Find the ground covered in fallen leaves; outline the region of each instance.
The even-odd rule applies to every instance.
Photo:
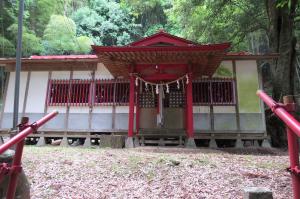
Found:
[[[107,198],[182,198],[186,199],[191,198],[233,199],[243,197],[243,188],[253,186],[266,187],[272,190],[275,199],[281,198],[287,199],[292,197],[290,182],[290,175],[285,170],[288,166],[288,157],[286,153],[273,150],[269,151],[251,150],[247,149],[243,151],[229,150],[224,151],[203,149],[166,148],[148,147],[129,149],[89,149],[78,147],[38,147],[26,146],[24,153],[23,166],[31,185],[31,192],[32,198],[61,198],[86,198],[90,199]]]

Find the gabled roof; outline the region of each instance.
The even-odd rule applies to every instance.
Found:
[[[178,37],[165,32],[165,31],[161,29],[157,33],[139,40],[132,43],[128,44],[128,46],[155,46],[159,45],[166,46],[170,45],[171,46],[187,46],[200,45],[196,43],[195,42]]]

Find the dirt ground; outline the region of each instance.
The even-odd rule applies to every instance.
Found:
[[[23,166],[31,184],[31,192],[32,198],[73,198],[86,198],[90,199],[107,198],[181,198],[188,199],[197,198],[227,199],[242,198],[244,188],[253,186],[266,187],[272,190],[275,199],[285,199],[292,198],[290,175],[285,170],[288,166],[288,157],[286,153],[276,150],[262,150],[258,149],[236,150],[232,149],[224,150],[169,148],[146,147],[131,149],[87,149],[79,147],[40,147],[26,146],[24,153]]]

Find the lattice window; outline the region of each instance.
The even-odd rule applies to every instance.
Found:
[[[91,91],[91,80],[71,80],[70,97],[69,102],[71,106],[80,106],[87,105],[92,102],[91,101],[90,97]]]
[[[50,80],[49,82],[48,95],[47,104],[51,106],[51,105],[56,106],[63,106],[68,104],[69,88],[70,84],[69,80]]]
[[[110,80],[96,80],[95,83],[94,101],[94,105],[113,105],[114,101],[114,88],[115,84],[114,81]]]
[[[149,84],[146,90],[144,83],[143,85],[142,83],[142,87],[139,94],[139,106],[142,108],[153,108],[157,107],[158,101],[158,96],[155,92],[155,87],[150,85]]]
[[[232,80],[220,79],[222,80],[214,80],[211,82],[212,94],[212,100],[213,104],[223,105],[227,105],[235,104],[234,87],[234,81]]]
[[[50,106],[66,106],[64,105],[79,106],[87,105],[90,103],[91,85],[91,81],[89,80],[50,80],[49,85],[47,97],[47,104]]]
[[[166,93],[165,91],[165,97],[164,102],[165,100],[164,106],[166,107],[170,107],[175,108],[184,107],[185,105],[185,101],[186,97],[184,91],[184,84],[180,84],[180,86],[178,89],[177,84],[170,84],[169,87],[169,93]]]
[[[193,103],[196,105],[211,105],[209,104],[218,105],[233,105],[236,103],[234,90],[235,88],[234,80],[230,78],[223,79],[217,78],[213,78],[215,79],[201,79],[193,81]]]
[[[157,105],[157,98],[156,94],[152,95],[154,94],[150,92],[144,92],[140,94],[139,99],[140,107],[143,108],[155,108]]]
[[[117,81],[115,85],[116,86],[115,91],[115,105],[128,105],[129,103],[129,95],[130,85],[128,81],[124,81],[118,80]]]

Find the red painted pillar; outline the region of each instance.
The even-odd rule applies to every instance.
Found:
[[[190,138],[194,138],[194,134],[193,119],[193,101],[192,78],[192,74],[190,73],[188,74],[189,80],[189,81],[187,85],[186,94],[186,111],[187,111],[186,115],[187,133],[188,137]]]
[[[139,133],[139,127],[140,113],[139,98],[140,93],[139,86],[137,88],[136,106],[136,135],[140,134]]]
[[[131,75],[130,78],[130,85],[129,102],[129,115],[128,132],[128,137],[133,137],[133,134],[134,130],[133,132],[134,122],[134,102],[135,90],[134,92],[135,86],[135,80],[133,75]]]

